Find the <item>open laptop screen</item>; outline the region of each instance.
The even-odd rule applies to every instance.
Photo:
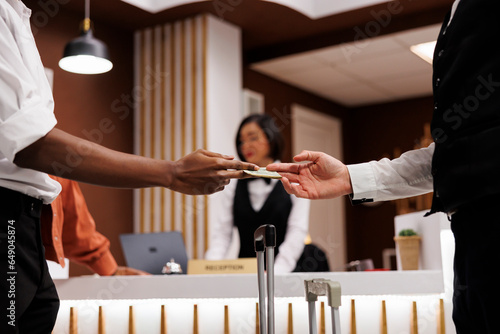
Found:
[[[124,234],[120,235],[120,239],[126,262],[128,267],[142,270],[152,274],[162,274],[162,269],[164,265],[172,259],[181,266],[183,273],[187,273],[187,253],[181,232],[172,232],[149,233],[141,234]]]

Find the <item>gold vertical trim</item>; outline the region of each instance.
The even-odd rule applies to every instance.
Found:
[[[197,148],[197,111],[197,92],[196,88],[197,70],[196,63],[197,59],[196,36],[196,18],[192,19],[191,36],[191,89],[192,111],[192,149],[194,152]],[[193,235],[193,258],[198,260],[198,228],[197,205],[197,197],[193,195],[192,202],[192,213]]]
[[[102,306],[99,306],[98,321],[98,334],[104,334],[106,333],[105,318],[103,308]]]
[[[224,308],[224,334],[230,334],[229,319],[229,312],[228,305],[225,305]]]
[[[171,79],[170,96],[171,94],[170,117],[171,123],[170,132],[171,154],[171,160],[174,161],[176,160],[175,153],[175,102],[176,104],[175,95],[175,81],[176,77],[175,68],[175,42],[176,38],[175,33],[175,26],[173,23],[171,26],[171,41],[170,54],[171,56],[170,61],[171,65],[170,67],[171,71],[170,75]],[[171,198],[171,231],[175,231],[175,195],[172,191]]]
[[[255,310],[256,317],[255,330],[255,334],[260,334],[260,327],[259,310],[259,303],[256,303],[256,312]]]
[[[159,77],[161,81],[160,84],[160,151],[160,156],[161,160],[166,160],[165,153],[166,131],[165,127],[166,99],[165,93],[166,79],[165,77],[166,73],[166,54],[165,50],[166,44],[166,35],[164,32],[164,28],[162,25],[160,29],[160,72]],[[160,191],[160,231],[165,231],[165,208],[164,204],[165,200],[165,194],[166,190],[163,186]]]
[[[140,80],[141,84],[140,97],[140,111],[139,109],[140,117],[140,133],[139,137],[140,145],[140,150],[139,154],[144,157],[145,151],[145,117],[145,96],[144,87],[146,86],[145,79],[146,76],[144,74],[146,66],[145,60],[146,58],[145,34],[145,30],[143,30],[140,35],[140,46],[141,50],[140,73],[141,78]],[[145,223],[144,219],[145,211],[145,189],[141,187],[140,192],[140,232],[143,233],[145,232]]]
[[[319,329],[318,333],[321,334],[326,334],[326,330],[325,311],[325,304],[326,303],[322,302],[320,304],[320,316],[319,325]]]
[[[355,304],[355,300],[353,299],[351,299],[351,314],[350,329],[350,333],[352,334],[356,334],[356,319]]]
[[[197,304],[194,304],[193,307],[193,334],[197,334],[199,333],[198,318],[198,309]]]
[[[202,25],[202,67],[203,65],[202,74],[202,81],[203,109],[203,148],[207,150],[207,17],[208,16],[204,15]],[[205,194],[203,203],[204,227],[204,247],[206,252],[208,248],[208,198]]]
[[[293,324],[293,312],[292,303],[289,303],[288,306],[288,323],[287,334],[292,334],[294,333]]]
[[[161,334],[167,334],[167,318],[166,309],[165,305],[161,305],[161,321],[160,319]]]
[[[149,96],[150,102],[150,134],[149,138],[150,144],[150,158],[156,158],[155,154],[156,142],[156,131],[155,127],[156,109],[156,82],[157,78],[156,63],[156,48],[158,47],[156,44],[156,32],[154,28],[151,31],[150,58],[150,71],[154,74],[147,77],[152,81],[148,83]],[[155,219],[155,188],[153,187],[148,189],[150,193],[150,199],[149,203],[150,207],[149,222],[150,228],[150,232],[155,232],[155,228],[154,223]]]
[[[418,334],[418,320],[417,309],[417,305],[416,301],[413,301],[412,304],[411,324],[410,334]]]
[[[135,320],[133,307],[131,304],[129,307],[129,325],[128,334],[136,334],[135,324]]]
[[[445,318],[444,305],[444,301],[445,300],[441,299],[439,301],[437,313],[437,334],[445,334],[446,331],[445,326]]]
[[[185,59],[186,55],[186,43],[185,38],[186,40],[185,25],[184,27],[185,22],[181,22],[180,26],[181,28],[180,44],[181,76],[180,81],[181,97],[181,127],[180,131],[181,137],[181,156],[184,156],[186,153],[186,116],[186,91],[185,87],[186,83],[186,63]],[[181,216],[181,226],[182,234],[184,237],[184,241],[186,245],[188,244],[186,238],[187,237],[186,230],[186,195],[181,193],[181,209],[182,207]]]
[[[75,307],[70,307],[70,315],[69,330],[69,334],[77,334],[78,332],[78,315],[77,308]]]
[[[381,305],[381,326],[380,333],[382,334],[386,334],[388,333],[387,324],[387,317],[386,308],[386,304],[385,300],[382,300]]]

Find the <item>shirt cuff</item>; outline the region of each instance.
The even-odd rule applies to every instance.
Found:
[[[118,266],[112,254],[108,251],[108,252],[104,253],[101,257],[90,263],[88,265],[94,272],[102,276],[108,276],[113,275],[116,271],[118,267]]]
[[[359,164],[347,165],[350,176],[353,193],[350,197],[353,204],[356,204],[366,202],[373,202],[376,197],[377,192],[376,188],[377,188],[373,171],[371,167],[370,163],[363,163]]]

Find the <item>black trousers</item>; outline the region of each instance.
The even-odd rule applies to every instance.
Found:
[[[500,291],[498,269],[500,262],[500,217],[498,213],[498,206],[500,206],[500,196],[486,199],[459,207],[457,212],[451,216],[451,225],[455,240],[453,314],[453,318],[458,334],[500,334],[500,323],[499,319],[500,311]]]
[[[0,333],[37,333],[50,334],[54,326],[59,306],[59,299],[53,282],[48,271],[41,237],[40,222],[41,201],[14,191],[0,187]]]

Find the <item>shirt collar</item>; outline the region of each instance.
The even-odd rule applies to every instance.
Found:
[[[10,5],[16,12],[21,18],[27,17],[28,19],[31,15],[32,11],[20,0],[6,0]]]

